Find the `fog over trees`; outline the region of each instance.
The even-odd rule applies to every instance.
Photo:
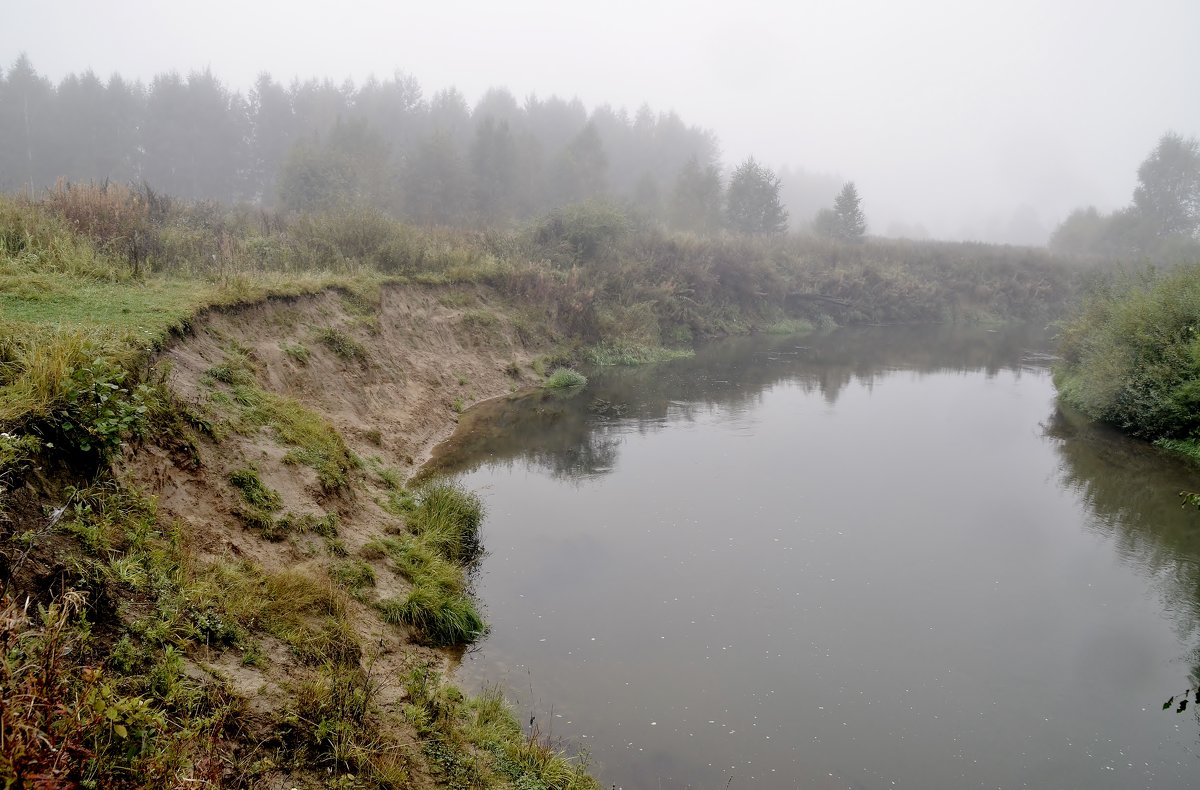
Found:
[[[685,123],[678,115],[641,106],[634,114],[604,106],[589,110],[578,100],[531,97],[521,101],[502,88],[490,90],[473,107],[453,88],[426,96],[416,81],[402,73],[358,85],[313,79],[284,85],[263,73],[247,96],[227,87],[209,71],[161,74],[145,85],[115,75],[104,81],[90,71],[51,83],[22,55],[0,78],[0,189],[40,192],[59,181],[144,182],[156,190],[187,199],[255,202],[287,210],[313,211],[362,202],[419,223],[496,225],[540,214],[551,208],[601,198],[622,204],[641,215],[696,232],[720,229],[726,206],[717,139],[712,132]],[[786,228],[786,214],[778,202],[779,178],[751,160],[753,185],[741,185],[772,194],[751,196],[754,207],[739,204],[734,222],[752,232],[777,232]]]
[[[1145,258],[1171,261],[1194,257],[1200,249],[1200,142],[1194,137],[1185,138],[1173,132],[1165,133],[1137,170],[1137,185],[1128,206],[1106,214],[1091,206],[1074,211],[1055,231],[1050,241],[1051,248],[1059,252],[1107,258]]]

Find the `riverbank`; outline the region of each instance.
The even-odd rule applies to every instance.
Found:
[[[42,202],[0,201],[0,527],[3,567],[0,680],[6,700],[3,776],[156,787],[191,780],[219,784],[594,787],[581,766],[520,729],[496,695],[468,701],[442,680],[446,665],[484,627],[464,584],[480,511],[468,493],[407,483],[471,403],[541,383],[557,364],[588,357],[598,362],[672,356],[658,349],[708,335],[764,329],[789,321],[881,320],[940,315],[995,317],[1006,300],[1022,298],[1021,311],[1053,311],[1071,279],[1046,261],[1017,261],[1001,250],[974,268],[960,260],[825,245],[810,262],[758,241],[628,236],[584,255],[571,239],[410,229],[369,213],[283,218],[241,210],[147,202],[136,194],[91,188]]]
[[[467,700],[443,679],[459,645],[475,640],[483,625],[467,593],[464,568],[480,514],[474,497],[447,487],[408,488],[406,482],[470,404],[541,380],[531,367],[541,359],[517,342],[508,313],[477,288],[381,287],[374,306],[349,292],[329,291],[206,313],[148,362],[132,392],[120,380],[111,391],[148,415],[143,426],[110,453],[98,477],[48,447],[7,501],[9,541],[28,541],[29,552],[6,563],[14,591],[47,605],[49,628],[39,629],[15,593],[5,611],[4,644],[20,658],[5,664],[6,699],[26,699],[37,714],[6,722],[8,774],[109,782],[130,774],[144,786],[188,780],[322,787],[334,776],[347,785],[492,786],[527,778],[548,787],[593,787],[583,768],[543,742],[524,735],[498,696]],[[52,531],[40,514],[64,507]],[[67,656],[49,669],[37,668],[53,654]],[[52,759],[65,749],[77,752],[70,762]]]

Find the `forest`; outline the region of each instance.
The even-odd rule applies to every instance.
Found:
[[[656,112],[644,104],[634,113],[604,105],[589,111],[578,99],[515,97],[504,88],[493,88],[472,105],[453,87],[426,96],[417,81],[401,73],[357,85],[314,79],[283,84],[263,73],[246,96],[227,87],[210,71],[159,74],[148,86],[113,75],[105,81],[90,71],[65,77],[57,85],[39,75],[30,60],[22,55],[0,79],[0,191],[38,193],[62,179],[80,183],[148,184],[155,190],[181,199],[255,203],[268,208],[314,212],[357,203],[418,224],[501,226],[540,215],[551,208],[593,199],[608,199],[637,214],[682,230],[710,233],[723,226],[725,191],[719,141],[713,132],[689,125],[673,112]],[[797,207],[796,226],[805,226],[841,185],[830,178],[798,170],[776,173],[750,159],[740,164],[749,191],[768,189],[777,204],[769,220],[737,219],[739,229],[777,231],[787,228],[787,214],[778,197]]]

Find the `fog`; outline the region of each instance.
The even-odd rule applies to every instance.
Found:
[[[585,105],[675,110],[687,124],[710,128],[719,138],[726,168],[753,154],[785,176],[804,172],[818,190],[855,180],[872,233],[1039,244],[1072,208],[1090,204],[1106,211],[1129,203],[1139,163],[1168,129],[1190,136],[1200,131],[1196,81],[1200,73],[1200,4],[1187,0],[1016,2],[933,2],[779,3],[619,2],[585,4],[516,0],[505,3],[280,2],[180,4],[64,1],[8,8],[0,64],[7,68],[22,51],[50,81],[87,69],[149,82],[157,72],[208,69],[230,87],[247,93],[261,71],[285,83],[314,76],[361,82],[401,71],[419,80],[426,96],[455,85],[472,107],[489,87],[505,86],[515,95],[578,97]],[[807,207],[820,196],[801,195],[790,203]]]

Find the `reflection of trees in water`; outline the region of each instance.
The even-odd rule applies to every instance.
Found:
[[[1180,508],[1179,491],[1197,488],[1197,475],[1193,466],[1143,442],[1133,440],[1105,426],[1094,424],[1078,413],[1060,408],[1046,424],[1046,435],[1056,440],[1062,483],[1076,493],[1095,516],[1090,527],[1112,540],[1123,561],[1138,569],[1156,588],[1180,638],[1195,645],[1200,634],[1200,515],[1192,508]],[[1200,652],[1193,659],[1192,678],[1200,682]]]
[[[693,421],[716,409],[732,416],[746,412],[762,399],[764,391],[787,380],[809,392],[820,391],[831,405],[854,380],[870,383],[899,369],[924,374],[983,370],[989,377],[1004,369],[1021,370],[1025,353],[1045,347],[1045,333],[1032,327],[1012,327],[994,331],[978,328],[921,326],[846,329],[820,336],[735,338],[707,345],[692,359],[630,369],[605,370],[593,375],[588,387],[574,398],[564,399],[542,393],[522,398],[498,400],[467,412],[454,437],[439,450],[430,470],[466,471],[487,463],[528,462],[558,477],[573,478],[607,473],[615,465],[623,432],[655,432],[671,421]]]

